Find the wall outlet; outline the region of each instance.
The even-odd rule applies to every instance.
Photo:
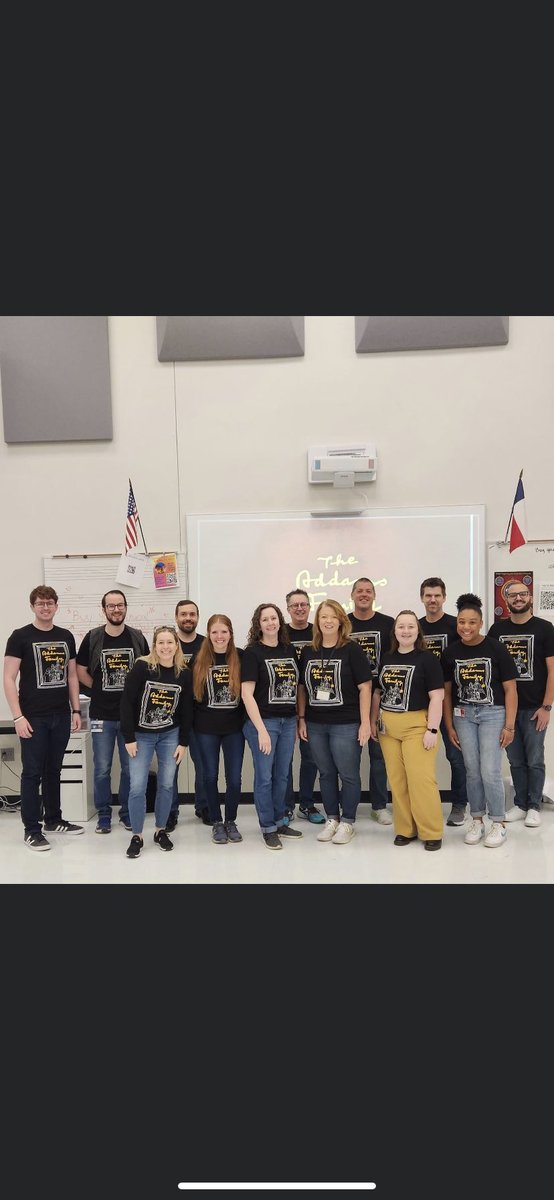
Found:
[[[13,762],[15,757],[15,752],[13,747],[8,747],[0,750],[0,762]]]

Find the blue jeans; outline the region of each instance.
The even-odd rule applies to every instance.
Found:
[[[317,767],[314,761],[309,743],[300,739],[299,744],[300,759],[299,782],[299,806],[304,807],[310,807],[314,804],[313,791],[317,773]],[[285,802],[285,808],[290,811],[294,809],[295,803],[293,783],[292,766],[291,762],[288,778]]]
[[[138,748],[136,757],[129,759],[130,780],[129,803],[129,813],[133,834],[142,834],[146,809],[146,792],[149,770],[154,752],[156,753],[158,765],[155,805],[155,824],[158,829],[165,829],[171,805],[174,778],[177,766],[176,761],[173,756],[179,741],[179,731],[176,727],[159,731],[138,731],[136,738]]]
[[[94,801],[99,817],[111,820],[112,806],[111,772],[115,746],[117,740],[120,768],[120,781],[118,797],[120,807],[119,818],[127,823],[129,814],[128,801],[130,781],[129,770],[129,756],[125,748],[124,738],[120,731],[120,721],[104,720],[102,731],[91,734],[92,740],[94,771]]]
[[[439,725],[442,736],[446,757],[451,769],[451,800],[452,806],[465,808],[467,804],[466,772],[462,753],[450,740],[447,733],[444,718]]]
[[[249,745],[252,754],[254,769],[254,801],[262,833],[274,832],[285,823],[285,799],[288,775],[294,749],[296,733],[296,718],[291,716],[264,719],[264,724],[271,739],[271,754],[262,754],[259,748],[258,733],[252,721],[248,717],[243,727],[244,736]]]
[[[196,812],[200,812],[204,809],[208,807],[208,803],[204,778],[202,762],[197,740],[197,735],[192,728],[189,734],[189,741],[188,750],[194,766],[195,774],[195,798],[194,803]],[[176,772],[173,788],[171,811],[172,816],[178,818],[179,810],[178,772]]]
[[[369,783],[369,798],[372,808],[376,811],[386,808],[389,798],[387,788],[387,776],[385,764],[381,748],[378,742],[370,738],[367,744],[370,764]]]
[[[514,803],[523,810],[532,809],[540,810],[545,780],[544,746],[546,731],[537,732],[536,722],[529,719],[535,709],[518,709],[516,717],[514,740],[506,749],[515,793]]]
[[[67,711],[55,713],[48,716],[33,716],[29,719],[33,729],[32,738],[20,738],[20,746],[22,763],[21,786],[21,815],[26,834],[41,832],[41,810],[44,809],[45,824],[57,824],[62,820],[60,798],[60,779],[64,755],[69,740],[71,725],[71,715],[68,706]],[[42,795],[38,794],[41,785]]]
[[[211,822],[222,822],[221,811],[218,789],[220,750],[223,755],[226,785],[225,806],[225,821],[236,820],[241,790],[241,776],[244,751],[244,736],[242,730],[221,735],[197,732],[196,737],[202,763],[204,781]]]
[[[472,817],[484,817],[487,807],[492,822],[503,822],[505,817],[505,793],[501,770],[502,754],[500,735],[505,722],[505,708],[501,706],[489,706],[464,703],[464,717],[453,715],[453,724],[459,740],[465,764],[467,793]]]
[[[307,722],[307,731],[313,754],[320,776],[320,788],[323,805],[328,819],[341,820],[341,807],[343,820],[351,824],[355,823],[357,810],[361,794],[360,766],[361,754],[361,747],[358,741],[359,723],[340,724]],[[338,786],[339,778],[341,782],[341,792]]]

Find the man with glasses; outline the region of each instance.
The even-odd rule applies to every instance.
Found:
[[[91,690],[90,714],[94,769],[94,801],[98,816],[95,833],[108,835],[111,831],[112,813],[112,794],[111,775],[115,745],[117,740],[120,766],[120,781],[118,794],[119,820],[126,830],[131,830],[128,805],[130,781],[129,761],[120,727],[120,704],[126,677],[138,657],[149,653],[149,647],[142,631],[126,624],[127,600],[123,591],[111,590],[102,597],[101,606],[106,619],[102,625],[95,627],[85,634],[77,655],[77,670],[79,682]]]
[[[540,813],[545,777],[544,744],[554,697],[554,626],[548,621],[532,615],[532,596],[527,586],[515,580],[509,580],[504,587],[504,596],[511,616],[493,623],[488,634],[503,643],[513,657],[518,673],[517,685],[518,703],[513,741],[506,748],[514,789],[514,806],[506,812],[505,821],[510,822],[523,820],[527,827],[538,827],[542,821]]]
[[[4,663],[4,690],[21,744],[22,773],[21,778],[21,815],[24,826],[24,844],[32,851],[49,851],[51,847],[42,830],[42,815],[44,811],[44,832],[51,834],[79,835],[84,832],[83,827],[64,820],[61,811],[61,768],[70,733],[81,729],[79,686],[76,667],[76,647],[73,635],[69,630],[53,624],[58,605],[58,596],[53,588],[41,585],[33,589],[30,595],[30,604],[34,618],[33,622],[13,631],[7,641]]]
[[[313,633],[313,624],[309,622],[310,602],[308,594],[303,589],[297,589],[286,594],[286,606],[291,619],[287,626],[289,638],[293,645],[298,663],[304,646],[311,644]],[[308,741],[299,740],[300,761],[299,784],[299,816],[315,824],[325,824],[325,818],[313,803],[313,790],[317,774],[317,770]],[[285,803],[287,824],[293,820],[295,804],[291,761],[289,771]]]

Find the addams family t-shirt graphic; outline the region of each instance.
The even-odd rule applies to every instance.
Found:
[[[67,682],[67,666],[69,659],[69,649],[66,641],[55,641],[53,642],[45,642],[33,643],[33,648],[35,663],[37,688],[52,688],[66,686]]]
[[[440,659],[444,650],[447,648],[448,640],[448,635],[446,632],[432,635],[424,634],[424,639],[428,649]]]
[[[493,705],[494,699],[491,684],[491,660],[487,658],[477,658],[467,660],[455,660],[455,679],[460,704],[469,703]]]
[[[310,706],[317,707],[343,704],[343,698],[341,684],[341,672],[342,664],[340,660],[329,659],[323,663],[317,660],[311,660],[306,664],[305,681]]]
[[[388,711],[407,712],[409,708],[409,702],[415,666],[397,664],[383,667],[380,673],[379,680],[381,691],[380,707]]]
[[[134,664],[134,650],[130,647],[113,650],[102,650],[100,660],[102,687],[102,691],[122,691],[124,686],[126,676]]]
[[[312,642],[311,637],[306,640],[296,640],[293,642],[291,642],[292,647],[294,650],[299,663],[301,655],[303,649],[307,646],[311,646]]]
[[[148,729],[162,728],[171,726],[172,722],[179,700],[181,689],[179,684],[156,683],[147,679],[140,708],[139,721],[140,727]]]
[[[381,631],[352,631],[350,636],[352,640],[357,642],[366,654],[371,667],[372,673],[376,673],[381,653]]]
[[[534,654],[534,635],[499,635],[499,641],[504,644],[514,661],[518,674],[518,679],[522,681],[532,681],[534,678],[533,672]]]
[[[268,696],[268,704],[289,704],[294,708],[296,704],[296,694],[299,675],[296,658],[286,658],[266,659],[266,665],[269,677]]]
[[[240,702],[239,698],[234,696],[229,687],[229,667],[226,663],[219,666],[215,665],[209,668],[206,682],[207,686],[208,704],[208,708],[227,709],[232,709],[237,708]]]

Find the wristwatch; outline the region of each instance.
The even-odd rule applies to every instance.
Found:
[[[427,730],[427,731],[433,733],[431,734],[436,734],[438,733],[438,729],[436,728],[432,728],[428,727]]]
[[[552,708],[552,705],[550,704],[544,704],[540,706],[547,711],[550,712]]]

